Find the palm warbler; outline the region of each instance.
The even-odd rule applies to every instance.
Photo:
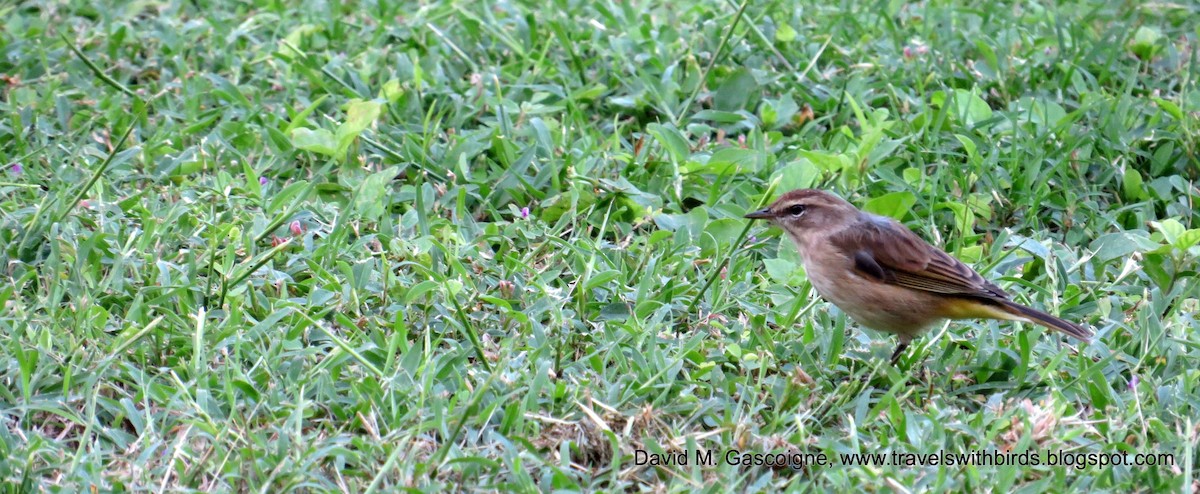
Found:
[[[781,228],[792,240],[800,253],[808,278],[818,293],[864,327],[896,334],[900,340],[891,359],[894,364],[912,340],[934,323],[947,319],[985,318],[1035,323],[1086,341],[1092,336],[1089,329],[1012,301],[1009,295],[966,265],[926,242],[895,220],[861,211],[848,202],[828,192],[812,189],[789,191],[768,207],[744,216],[751,219],[764,219]]]

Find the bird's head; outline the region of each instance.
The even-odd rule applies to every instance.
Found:
[[[848,202],[831,193],[816,189],[799,189],[785,193],[766,208],[746,214],[745,218],[766,220],[783,229],[792,236],[798,239],[806,237],[816,232],[825,232],[837,229],[855,220],[859,214],[858,209]]]

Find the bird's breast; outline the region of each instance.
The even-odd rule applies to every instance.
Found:
[[[910,336],[916,335],[933,323],[941,319],[938,314],[939,302],[938,298],[928,293],[886,284],[858,274],[854,269],[853,262],[849,257],[832,253],[823,256],[818,250],[803,257],[808,278],[815,289],[822,298],[838,307],[856,322],[872,329]]]

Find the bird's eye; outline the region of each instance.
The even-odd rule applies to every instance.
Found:
[[[787,213],[793,216],[798,216],[802,215],[805,211],[805,206],[800,204],[796,204],[787,208]]]

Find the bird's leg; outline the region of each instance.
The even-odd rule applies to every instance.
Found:
[[[909,342],[905,339],[901,339],[892,355],[891,359],[891,363],[893,366],[896,365],[899,359],[902,354],[909,346]]]

